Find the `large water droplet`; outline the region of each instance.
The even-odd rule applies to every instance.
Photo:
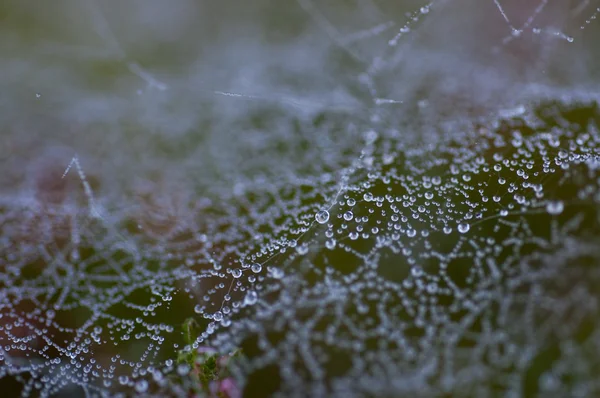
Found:
[[[148,388],[148,382],[145,380],[138,380],[140,381],[136,382],[135,387],[136,392],[140,393],[144,393]]]
[[[562,201],[558,200],[559,201],[549,201],[546,206],[546,209],[549,214],[553,215],[557,215],[562,213],[564,209],[564,204]]]
[[[329,212],[326,210],[321,210],[315,215],[315,219],[318,223],[322,224],[326,223],[329,219]]]
[[[242,270],[238,268],[237,268],[233,270],[232,271],[231,273],[234,278],[240,278],[242,275]]]
[[[251,269],[254,273],[258,273],[262,270],[262,266],[260,264],[256,263],[254,264],[252,264]]]
[[[470,225],[466,223],[460,223],[457,228],[460,233],[467,233],[470,229]]]

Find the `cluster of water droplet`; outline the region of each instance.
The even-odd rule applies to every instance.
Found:
[[[433,144],[397,150],[392,161],[382,148],[403,145],[403,135],[392,133],[376,138],[370,163],[354,165],[342,188],[334,188],[320,208],[299,207],[298,219],[315,214],[299,235],[293,227],[281,232],[296,250],[268,258],[263,264],[276,264],[288,275],[282,286],[262,285],[259,289],[259,306],[254,319],[243,318],[214,339],[228,349],[240,345],[254,354],[243,372],[257,372],[278,365],[282,389],[291,394],[295,385],[312,386],[316,395],[326,391],[345,394],[451,391],[472,394],[485,391],[569,391],[575,386],[557,382],[550,367],[539,363],[546,353],[566,341],[573,346],[595,344],[598,290],[591,281],[599,274],[586,275],[586,266],[597,266],[600,254],[588,237],[597,236],[600,192],[596,165],[600,159],[597,104],[579,105],[577,116],[563,105],[551,103],[534,108],[546,118],[528,112],[520,117],[476,125],[458,136],[440,132]],[[555,330],[550,325],[561,325],[573,304],[580,315],[566,326]],[[598,366],[592,356],[580,354],[585,366]],[[555,359],[559,365],[572,359],[562,350]],[[588,379],[576,388],[594,389],[592,381]],[[562,302],[560,311],[543,303]],[[541,385],[546,376],[555,381],[552,386]],[[582,375],[565,365],[565,373]],[[503,372],[522,381],[509,382]],[[334,378],[342,367],[344,378]],[[586,302],[573,302],[575,295]]]
[[[539,101],[480,118],[466,117],[451,123],[424,122],[420,129],[405,117],[379,111],[378,105],[395,102],[377,100],[375,109],[349,113],[327,110],[298,117],[284,106],[250,108],[230,124],[216,125],[196,147],[188,148],[186,138],[170,140],[168,145],[186,147],[187,161],[158,158],[184,182],[179,186],[121,187],[123,196],[94,196],[88,180],[94,169],[62,176],[70,184],[36,184],[33,192],[6,194],[0,203],[0,375],[22,383],[24,395],[88,392],[93,394],[120,391],[132,393],[184,395],[189,392],[190,365],[174,360],[179,353],[210,346],[225,354],[241,347],[244,355],[230,370],[249,396],[279,392],[292,396],[301,390],[312,396],[410,395],[466,395],[491,396],[508,391],[517,396],[527,391],[559,395],[599,393],[596,377],[600,340],[598,320],[600,205],[600,112],[596,101],[577,101],[570,91],[561,102]],[[388,43],[394,47],[414,22],[431,12],[428,5],[421,7]],[[200,327],[186,343],[180,326],[191,316]],[[146,136],[130,138],[132,148],[140,152],[148,146]],[[253,140],[240,141],[238,128],[252,133]]]

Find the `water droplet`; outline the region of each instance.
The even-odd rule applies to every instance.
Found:
[[[372,130],[365,132],[364,137],[367,145],[369,145],[376,141],[376,140],[378,137],[378,136],[377,132],[376,132]]]
[[[564,209],[564,204],[562,201],[558,200],[559,201],[549,201],[546,206],[546,210],[549,214],[554,215],[556,215],[561,214]]]
[[[296,247],[296,250],[298,254],[303,255],[307,253],[308,253],[308,245],[304,244],[300,244],[302,245]]]
[[[449,234],[451,233],[453,229],[451,227],[447,226],[446,225],[443,229],[443,231],[445,234]]]
[[[418,278],[422,276],[423,274],[423,270],[422,268],[418,266],[413,266],[415,267],[411,268],[411,273],[413,277]]]
[[[349,221],[351,221],[353,218],[353,213],[350,211],[346,211],[348,212],[345,212],[343,216],[344,220]]]
[[[433,283],[429,283],[427,286],[427,292],[431,294],[433,294],[437,292],[438,288],[437,284]]]
[[[252,305],[256,303],[258,299],[257,293],[254,291],[249,291],[246,295],[244,299],[244,305]]]
[[[274,267],[270,269],[271,276],[276,279],[281,279],[284,275],[284,271],[279,268]]]
[[[235,269],[231,271],[232,275],[235,278],[240,278],[242,275],[242,270],[238,268]]]
[[[315,219],[318,223],[322,224],[326,223],[329,219],[329,212],[326,210],[321,210],[315,215]]]
[[[154,381],[159,382],[162,380],[163,380],[163,374],[159,371],[157,370],[152,373],[152,378],[153,376]]]
[[[470,225],[466,223],[460,223],[457,228],[460,233],[467,233],[470,229]]]
[[[181,376],[185,376],[189,373],[190,369],[190,367],[186,364],[179,364],[177,368],[177,373]]]
[[[262,270],[262,266],[259,264],[257,263],[253,263],[251,267],[252,272],[257,273],[258,273]]]
[[[148,388],[148,382],[145,380],[140,380],[135,384],[135,388],[136,392],[141,393],[145,392]]]

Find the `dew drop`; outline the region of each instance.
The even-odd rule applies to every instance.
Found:
[[[427,285],[427,292],[431,294],[435,294],[438,290],[438,288],[437,284],[433,283],[431,283]]]
[[[281,279],[284,275],[284,271],[279,268],[274,268],[271,268],[270,272],[272,277],[276,279]]]
[[[233,270],[232,271],[231,273],[234,278],[240,278],[242,275],[242,270],[238,268],[237,268]]]
[[[308,253],[308,245],[304,244],[301,245],[296,247],[296,250],[298,254],[303,255],[307,253]]]
[[[553,215],[557,215],[562,213],[564,209],[564,203],[561,201],[549,201],[546,206],[546,210],[549,214]]]
[[[346,212],[345,212],[343,216],[344,220],[349,221],[351,221],[353,219],[353,215],[352,211],[348,211]]]
[[[318,223],[322,224],[326,223],[329,219],[329,212],[326,210],[321,210],[315,215],[315,219]]]
[[[177,368],[177,373],[181,376],[187,376],[190,371],[190,367],[186,364],[179,364]]]
[[[253,263],[251,267],[252,272],[257,273],[258,273],[262,270],[262,266],[259,264],[257,263]]]
[[[140,381],[136,382],[135,387],[136,392],[140,393],[144,393],[148,388],[148,382],[145,380],[138,380]]]
[[[460,233],[467,233],[470,229],[470,225],[466,223],[460,223],[457,228]]]

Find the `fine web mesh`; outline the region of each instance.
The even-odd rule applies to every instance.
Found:
[[[61,1],[53,11],[23,2],[6,2],[1,45],[7,56],[0,61],[6,80],[0,126],[0,385],[23,396],[130,395],[184,396],[197,391],[191,367],[177,360],[182,353],[211,348],[222,355],[241,350],[228,369],[237,389],[247,396],[592,396],[600,394],[600,333],[598,300],[600,296],[600,145],[598,95],[598,1],[341,1],[226,2],[222,6],[183,0],[178,11],[159,2],[90,2]],[[190,317],[198,325],[187,343],[182,327]]]

